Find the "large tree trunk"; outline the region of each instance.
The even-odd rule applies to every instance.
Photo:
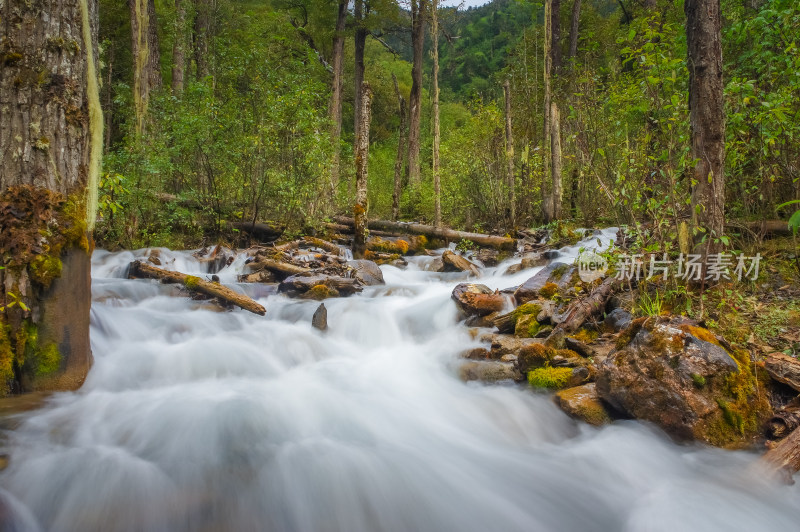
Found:
[[[402,177],[403,163],[406,153],[406,144],[407,126],[406,122],[407,118],[406,103],[400,91],[396,76],[393,72],[392,76],[396,93],[398,100],[400,122],[398,136],[398,148],[395,162],[394,175],[394,185],[392,207],[392,220],[397,221],[399,217],[400,200],[402,185]]]
[[[6,0],[0,4],[0,19],[3,25],[3,60],[0,64],[0,216],[0,332],[0,393],[45,389],[75,389],[81,385],[91,363],[89,336],[89,316],[91,290],[88,230],[92,228],[96,213],[98,181],[103,143],[103,122],[100,104],[97,59],[98,10],[96,0],[44,0],[34,3],[21,0]],[[52,42],[68,43],[53,47]]]
[[[344,35],[347,13],[348,0],[339,0],[338,10],[333,43],[333,53],[332,62],[333,74],[331,100],[329,107],[329,116],[332,124],[331,139],[333,147],[333,158],[330,179],[332,202],[338,187],[340,168],[340,144],[342,125],[342,109],[344,50]]]
[[[162,81],[160,67],[157,28],[157,23],[154,0],[129,0],[131,18],[132,56],[134,69],[133,74],[133,90],[135,114],[136,118],[135,127],[137,134],[143,133],[145,128],[145,121],[151,92],[162,87]]]
[[[356,25],[354,43],[354,102],[353,106],[354,122],[354,140],[355,144],[354,149],[357,150],[357,146],[359,135],[359,129],[362,123],[360,114],[362,110],[361,98],[363,94],[364,72],[365,72],[364,59],[367,31],[364,25],[365,11],[364,0],[355,0],[354,11],[354,16]]]
[[[427,0],[411,0],[412,34],[412,86],[409,101],[409,130],[407,166],[410,184],[414,186],[418,185],[421,179],[420,154],[421,130],[421,108],[422,74],[425,26],[425,20],[427,5]]]
[[[543,170],[541,184],[542,218],[545,222],[549,222],[553,219],[552,206],[552,197],[550,193],[550,168],[551,128],[550,124],[551,102],[551,84],[552,62],[551,46],[552,40],[552,0],[546,0],[544,6],[544,23],[545,27],[543,43],[543,125],[542,148]]]
[[[355,159],[356,171],[356,202],[354,208],[354,230],[353,255],[355,259],[363,259],[366,251],[367,225],[367,185],[370,123],[371,115],[371,106],[372,92],[368,83],[364,82],[362,86],[361,103],[361,111],[359,115],[361,119]]]
[[[705,244],[697,249],[704,254],[715,254],[721,247],[719,239],[724,232],[724,163],[725,121],[723,91],[720,7],[720,0],[686,0],[684,6],[686,16],[687,62],[689,73],[689,95],[691,142],[691,156],[696,162],[693,173],[692,206],[693,224],[701,230],[697,240],[704,238]]]
[[[439,92],[438,80],[439,72],[438,41],[438,0],[432,0],[432,25],[433,47],[433,151],[433,162],[432,166],[434,183],[435,209],[435,227],[442,228],[441,197],[441,189],[439,163],[440,139]]]
[[[562,56],[560,43],[561,39],[561,15],[561,0],[551,0],[552,4],[552,8],[550,12],[551,22],[551,37],[550,50],[552,61],[553,74],[557,74],[562,65]]]
[[[507,177],[509,212],[509,227],[513,228],[516,221],[516,200],[515,187],[514,164],[514,152],[511,115],[511,98],[510,83],[507,79],[504,84],[505,112],[505,125],[507,172]]]
[[[173,46],[172,61],[172,76],[171,85],[172,91],[175,96],[179,96],[183,93],[185,66],[185,51],[186,43],[185,0],[175,0],[176,17],[174,30],[175,30]]]

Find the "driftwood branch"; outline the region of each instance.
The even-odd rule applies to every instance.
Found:
[[[561,323],[557,325],[552,334],[560,330],[569,333],[577,331],[590,317],[601,313],[605,307],[606,302],[612,294],[616,285],[619,281],[612,277],[608,277],[585,298],[579,299],[570,304],[565,313],[563,314]]]
[[[217,298],[248,311],[261,315],[265,315],[266,311],[264,307],[246,295],[235,292],[229,288],[214,282],[205,281],[199,277],[178,272],[165,270],[153,266],[141,261],[135,261],[130,264],[129,273],[129,278],[144,278],[157,279],[164,283],[182,285],[190,291]]]

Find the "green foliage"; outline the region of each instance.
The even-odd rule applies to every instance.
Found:
[[[573,372],[572,368],[550,367],[544,367],[529,371],[527,376],[529,385],[536,388],[555,389],[561,389],[567,387]]]

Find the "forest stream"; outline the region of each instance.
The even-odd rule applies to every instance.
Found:
[[[17,427],[6,434],[10,466],[0,474],[0,496],[10,512],[9,530],[103,531],[152,530],[389,531],[618,531],[795,530],[800,519],[800,487],[774,485],[754,471],[757,453],[720,450],[697,444],[677,445],[657,429],[637,421],[619,421],[600,429],[569,419],[546,394],[534,392],[525,385],[464,383],[458,377],[459,354],[479,344],[459,317],[450,293],[467,274],[431,272],[431,256],[408,257],[408,267],[381,266],[387,284],[369,287],[353,297],[326,300],[329,329],[323,333],[310,325],[319,302],[290,299],[267,291],[267,285],[235,283],[244,266],[244,253],[218,273],[221,281],[245,291],[268,308],[265,318],[240,310],[224,311],[177,294],[177,289],[149,280],[127,280],[126,267],[148,251],[96,252],[93,256],[92,344],[95,363],[80,391],[50,395],[39,409],[20,414]],[[484,270],[480,281],[495,290],[522,283],[537,269],[502,275],[515,258]],[[161,250],[163,267],[204,276],[208,268],[187,252]],[[581,247],[608,246],[616,230],[607,229],[573,247],[562,248],[560,260],[571,261]]]

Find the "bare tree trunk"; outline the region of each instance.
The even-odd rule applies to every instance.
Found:
[[[577,54],[577,50],[579,34],[579,23],[581,8],[581,0],[573,0],[573,3],[571,19],[571,25],[569,39],[569,52],[570,68],[572,68]]]
[[[718,239],[724,235],[724,144],[725,120],[723,94],[720,0],[686,0],[684,8],[687,19],[686,26],[688,58],[690,123],[692,144],[691,155],[697,161],[693,171],[692,206],[693,224],[702,230],[700,237],[706,237],[702,252],[712,254],[722,248]]]
[[[6,0],[0,4],[0,19],[3,29],[3,58],[0,77],[0,254],[0,388],[0,396],[18,391],[72,389],[80,387],[91,363],[89,336],[89,314],[91,299],[89,237],[96,215],[98,182],[103,145],[103,124],[97,63],[98,0],[41,0],[37,2]],[[58,36],[63,50],[43,45],[51,36]]]
[[[438,46],[438,0],[432,0],[432,25],[433,47],[433,131],[434,136],[433,141],[433,170],[435,205],[435,227],[442,228],[441,197],[441,189],[439,163],[440,139],[439,102],[439,88],[438,83],[439,69]]]
[[[363,93],[362,86],[364,82],[364,56],[367,31],[364,25],[365,11],[364,0],[355,0],[354,15],[356,23],[354,49],[354,57],[355,61],[354,70],[354,137],[356,145],[356,151],[359,135],[359,128],[362,123],[360,115],[362,109],[361,100]]]
[[[550,13],[551,21],[551,36],[550,51],[552,58],[552,64],[553,74],[557,75],[562,65],[562,56],[560,43],[561,39],[561,19],[560,15],[561,9],[561,0],[551,0],[552,4],[552,8]]]
[[[393,72],[392,76],[396,93],[398,100],[400,122],[398,135],[399,139],[394,171],[394,184],[392,208],[392,220],[397,221],[399,217],[400,197],[401,196],[403,163],[406,153],[406,133],[407,126],[406,122],[407,116],[406,103],[400,91],[396,76]]]
[[[172,64],[172,76],[171,85],[173,94],[179,96],[182,94],[184,86],[185,58],[186,36],[185,7],[184,0],[175,0],[176,17],[175,24],[175,33],[173,45]]]
[[[514,163],[514,149],[512,132],[511,109],[511,98],[510,83],[507,79],[504,84],[505,112],[505,125],[507,172],[507,183],[509,196],[508,200],[509,204],[509,227],[513,228],[516,221],[516,199],[515,186]]]
[[[193,52],[196,69],[196,79],[201,80],[209,75],[208,56],[209,50],[208,41],[210,37],[210,19],[211,11],[210,0],[194,0],[195,4],[195,11],[193,39],[194,47]]]
[[[368,83],[364,82],[362,86],[361,105],[359,135],[356,142],[357,146],[355,159],[356,171],[356,203],[354,207],[354,229],[353,254],[354,258],[363,259],[366,249],[367,223],[367,213],[368,207],[367,192],[368,163],[372,92]]]
[[[557,220],[561,219],[562,213],[562,200],[563,196],[562,183],[562,164],[560,134],[560,120],[558,107],[556,102],[552,100],[551,105],[550,119],[551,123],[551,150],[552,162],[551,167],[552,187],[552,195],[553,219]]]
[[[418,185],[421,179],[420,154],[421,124],[421,108],[422,72],[425,26],[425,17],[427,5],[427,0],[411,0],[412,34],[412,48],[413,52],[412,65],[412,86],[409,101],[409,125],[408,158],[407,165],[409,177],[409,183],[413,186]]]
[[[346,28],[346,23],[348,0],[339,0],[337,18],[333,40],[333,54],[332,61],[333,75],[331,99],[329,109],[329,115],[332,125],[331,140],[333,147],[333,158],[330,178],[331,192],[331,202],[334,198],[338,187],[340,168],[340,144],[342,124],[342,107],[344,51],[344,32]]]

